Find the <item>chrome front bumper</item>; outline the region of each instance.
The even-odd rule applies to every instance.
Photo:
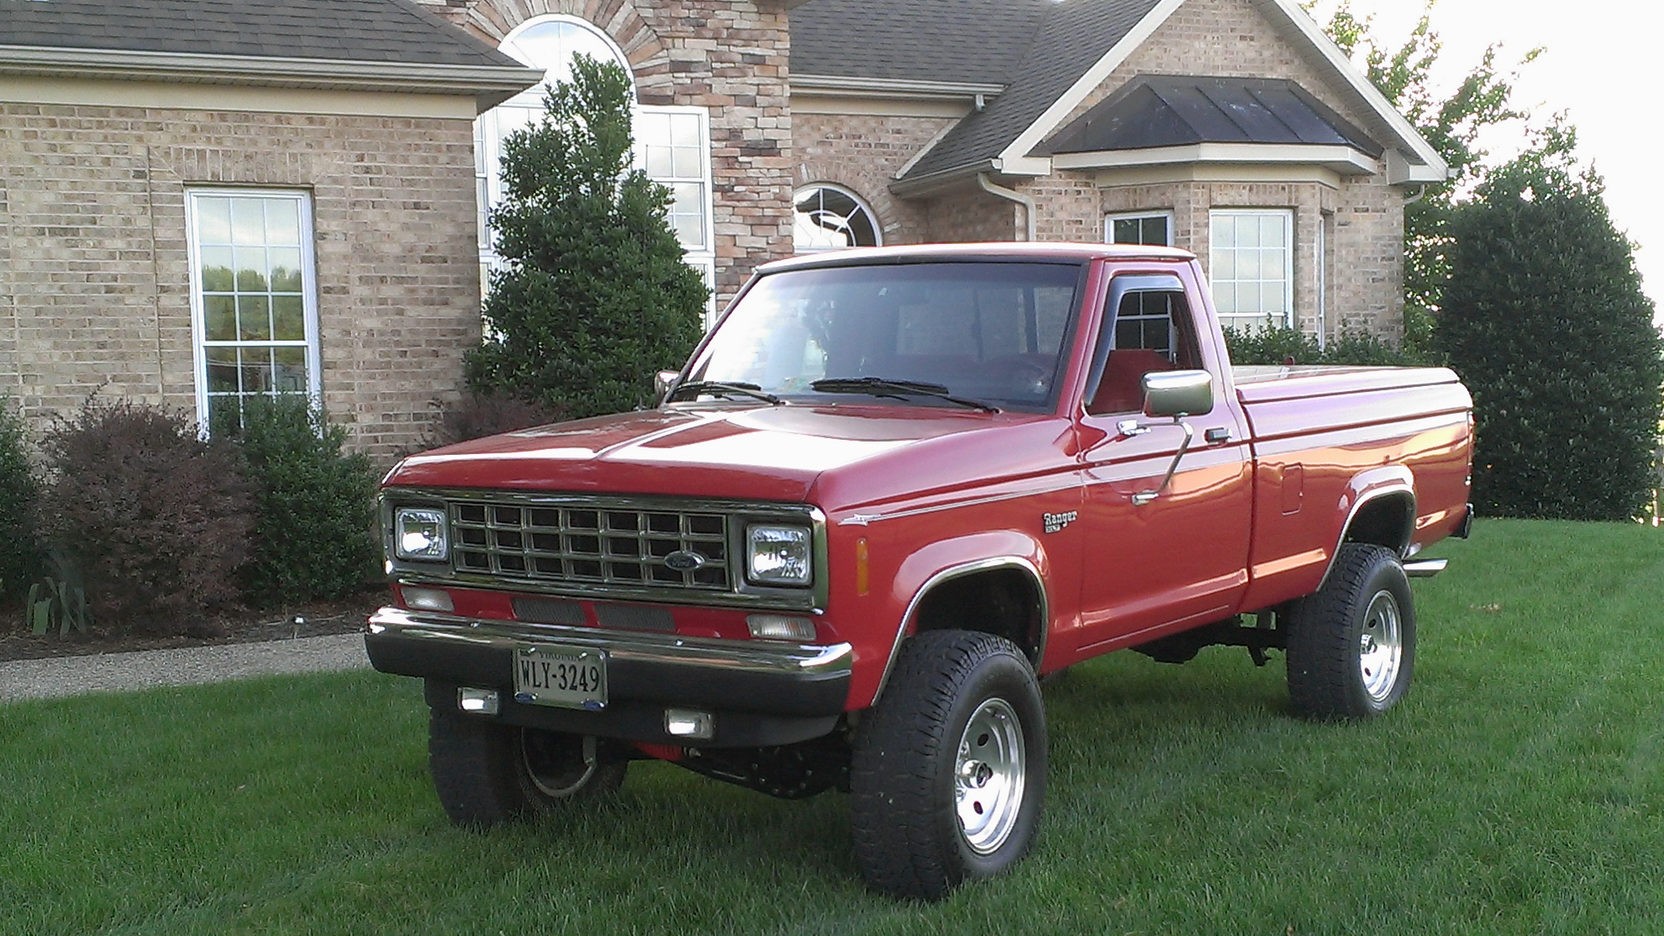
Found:
[[[539,727],[656,743],[677,743],[663,728],[666,707],[709,711],[717,717],[716,746],[743,746],[791,743],[829,732],[844,711],[854,656],[849,644],[818,645],[694,638],[671,634],[479,620],[444,614],[383,607],[369,619],[365,636],[367,654],[378,671],[427,679],[430,705],[455,695],[455,687],[496,689],[505,697],[500,720]],[[514,648],[550,644],[597,650],[606,653],[610,699],[604,712],[566,710],[513,702],[513,662]]]

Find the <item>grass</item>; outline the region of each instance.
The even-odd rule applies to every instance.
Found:
[[[0,706],[0,934],[274,933],[873,934],[962,932],[1351,934],[1632,933],[1664,930],[1664,629],[1664,538],[1645,526],[1485,521],[1470,542],[1439,546],[1451,570],[1416,587],[1422,632],[1415,688],[1402,706],[1370,725],[1311,724],[1288,718],[1281,660],[1256,670],[1241,651],[1216,649],[1180,668],[1121,653],[1079,668],[1047,690],[1054,755],[1046,817],[1036,853],[1009,876],[964,890],[939,906],[896,903],[864,892],[849,857],[846,798],[833,793],[802,803],[781,802],[656,764],[636,764],[618,802],[586,815],[476,835],[447,826],[425,776],[425,719],[416,682],[367,673],[270,679],[209,687]]]

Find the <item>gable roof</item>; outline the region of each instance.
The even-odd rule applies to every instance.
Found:
[[[911,167],[904,178],[916,179],[996,157],[1037,120],[1095,64],[1124,39],[1157,4],[1156,0],[1076,0],[1051,3],[1032,41],[1017,58],[1018,79],[980,111],[973,112],[952,129],[933,149]]]
[[[132,0],[118,4],[92,0],[0,0],[0,70],[36,74],[110,75],[125,78],[162,77],[224,80],[234,76],[243,83],[339,85],[369,82],[387,90],[479,93],[482,106],[493,104],[534,83],[541,76],[410,0]]]
[[[905,170],[896,190],[927,189],[937,181],[985,171],[1019,175],[1049,172],[1041,145],[1058,134],[1062,123],[1122,62],[1183,4],[1183,0],[901,0],[880,4],[848,0],[810,0],[790,14],[792,40],[791,77],[807,86],[824,76],[843,78],[843,86],[858,91],[865,80],[875,89],[884,81],[921,85],[946,79],[997,86],[1000,92],[955,125]],[[1391,183],[1443,181],[1449,170],[1440,155],[1344,55],[1294,0],[1256,0],[1255,4],[1284,36],[1313,50],[1316,64],[1368,115],[1373,137],[1359,133],[1384,157]]]
[[[1384,148],[1291,80],[1271,79],[1140,75],[1045,141],[1037,151],[1045,155],[1156,148],[1208,143],[1242,143],[1288,145],[1345,145],[1378,159]]]

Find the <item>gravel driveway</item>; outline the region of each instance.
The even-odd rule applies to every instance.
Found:
[[[328,636],[226,645],[51,658],[0,663],[0,702],[63,696],[95,692],[128,691],[158,686],[189,685],[262,675],[354,669],[368,666],[362,634],[353,633]]]

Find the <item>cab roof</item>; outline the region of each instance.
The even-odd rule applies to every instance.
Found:
[[[1195,255],[1187,250],[1162,246],[1118,244],[1011,242],[985,242],[979,243],[914,245],[885,247],[855,248],[802,255],[768,263],[759,267],[757,273],[764,274],[806,268],[934,262],[1024,262],[1081,263],[1097,259],[1187,261],[1195,259]]]

